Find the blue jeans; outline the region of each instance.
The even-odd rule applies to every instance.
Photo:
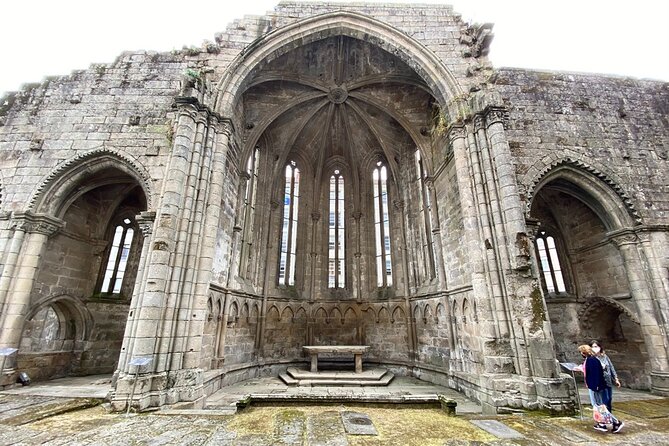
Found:
[[[609,412],[612,412],[612,387],[606,387],[600,392],[602,395],[602,403],[606,405]]]

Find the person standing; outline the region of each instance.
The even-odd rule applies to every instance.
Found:
[[[606,385],[603,368],[600,361],[595,355],[590,345],[581,345],[578,349],[584,359],[582,370],[584,374],[585,382],[588,389],[593,408],[593,412],[598,411],[599,406],[604,405],[606,408],[605,397],[605,389]],[[620,421],[611,414],[612,426],[612,433],[620,432],[625,423]],[[608,431],[607,425],[597,422],[594,426],[595,430],[606,432]]]
[[[604,403],[609,411],[612,412],[612,400],[613,392],[612,390],[614,382],[617,387],[621,386],[620,382],[615,369],[610,359],[606,354],[602,345],[598,340],[592,340],[590,344],[595,357],[599,360],[602,365],[605,383],[606,385],[603,391]]]

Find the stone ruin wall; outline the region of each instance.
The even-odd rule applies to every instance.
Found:
[[[502,94],[509,113],[507,132],[523,197],[527,200],[542,172],[566,159],[580,166],[613,188],[628,205],[628,212],[636,221],[647,225],[666,224],[669,206],[669,191],[666,180],[669,169],[669,83],[599,75],[545,72],[514,69],[499,69],[494,76],[494,85]],[[552,202],[554,214],[568,215],[572,223],[569,236],[574,245],[590,246],[587,250],[573,253],[570,275],[576,282],[575,298],[562,299],[546,298],[556,345],[556,355],[559,361],[580,362],[576,347],[580,344],[602,336],[605,323],[600,320],[618,317],[618,322],[614,321],[616,333],[606,335],[619,339],[608,345],[608,351],[626,387],[648,389],[650,366],[646,361],[648,356],[637,320],[633,316],[637,311],[630,297],[630,287],[621,256],[614,245],[597,243],[607,231],[602,223],[585,204],[564,201],[557,194]],[[656,244],[659,253],[668,244],[667,236],[657,235]],[[669,268],[669,257],[664,249],[660,261]],[[549,224],[552,217],[545,216]]]

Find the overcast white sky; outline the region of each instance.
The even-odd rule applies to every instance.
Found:
[[[189,0],[97,0],[9,0],[0,3],[0,54],[2,65],[0,72],[0,93],[18,89],[22,83],[41,81],[45,76],[69,74],[73,69],[85,69],[92,63],[110,63],[123,51],[140,49],[164,51],[190,46],[199,46],[205,40],[213,40],[215,33],[224,30],[228,23],[247,14],[262,14],[274,7],[279,0]],[[417,3],[450,3],[469,22],[495,22],[494,37],[489,56],[495,67],[518,67],[555,70],[604,73],[669,81],[669,1],[665,0],[450,0],[422,0]]]

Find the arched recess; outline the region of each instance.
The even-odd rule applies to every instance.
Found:
[[[539,223],[535,241],[535,250],[545,299],[556,344],[557,357],[566,360],[579,360],[575,353],[578,345],[596,338],[603,343],[621,376],[625,376],[625,385],[637,388],[650,388],[650,368],[647,351],[632,295],[626,263],[619,249],[610,239],[610,232],[631,228],[641,222],[636,211],[622,189],[611,180],[611,176],[582,162],[563,158],[552,162],[528,183],[529,216]]]
[[[17,361],[18,369],[27,373],[32,379],[37,381],[67,376],[71,374],[79,374],[90,366],[90,359],[85,356],[90,336],[94,329],[95,322],[94,317],[81,299],[65,294],[60,294],[47,297],[33,304],[27,314],[22,334]]]
[[[247,87],[247,77],[258,65],[266,63],[299,46],[329,37],[342,35],[370,42],[397,56],[415,69],[433,93],[443,108],[447,107],[451,99],[463,93],[456,79],[437,56],[416,40],[394,28],[369,16],[353,12],[339,11],[314,16],[280,28],[257,39],[248,50],[241,53],[235,58],[218,84],[215,109],[224,116],[231,116],[239,96]]]
[[[143,234],[136,217],[148,209],[150,197],[148,174],[131,158],[118,152],[101,149],[91,151],[66,161],[43,180],[28,204],[28,210],[38,214],[45,214],[59,218],[66,224],[48,239],[38,266],[30,299],[31,307],[36,308],[52,296],[72,296],[70,300],[63,298],[50,305],[55,315],[76,314],[80,311],[91,316],[80,320],[90,320],[86,330],[78,330],[82,337],[77,340],[79,351],[71,358],[69,372],[80,375],[113,373],[118,361],[130,304],[140,263]],[[71,299],[77,299],[77,306]]]

